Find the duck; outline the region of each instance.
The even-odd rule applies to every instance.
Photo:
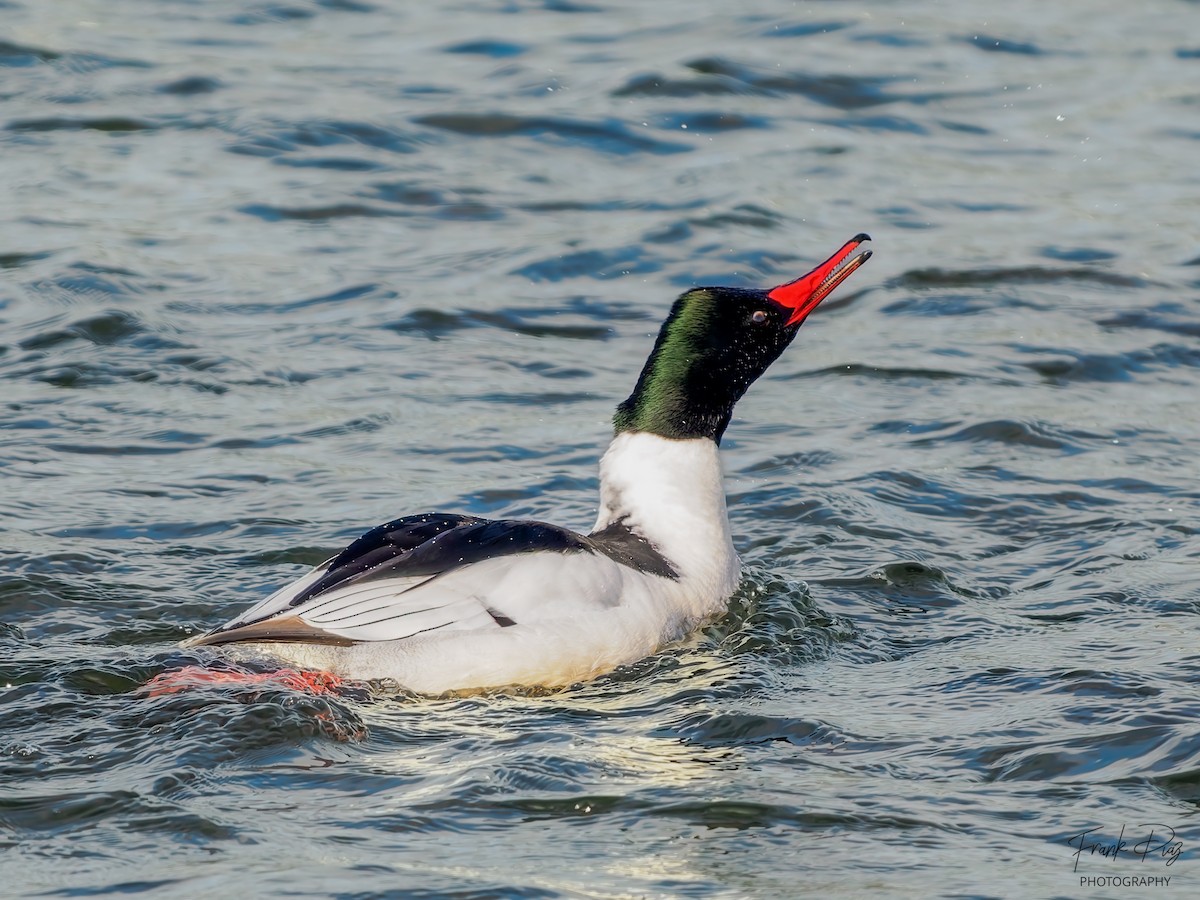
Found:
[[[184,648],[205,648],[235,659],[254,659],[363,682],[389,682],[415,694],[436,695],[518,687],[560,688],[589,680],[649,656],[724,613],[740,579],[741,563],[733,545],[718,449],[738,400],[786,349],[813,310],[872,255],[860,233],[804,276],[767,290],[732,287],[695,287],[675,299],[630,395],[616,407],[612,439],[599,464],[600,506],[593,530],[583,533],[540,521],[433,512],[401,517],[368,530],[336,555],[214,630],[182,641]]]

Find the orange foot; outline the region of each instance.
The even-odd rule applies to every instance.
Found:
[[[143,689],[148,697],[156,697],[210,685],[282,687],[307,692],[317,695],[335,693],[345,684],[342,678],[326,672],[285,669],[264,673],[213,670],[198,666],[189,665],[177,670],[161,673],[146,683]]]

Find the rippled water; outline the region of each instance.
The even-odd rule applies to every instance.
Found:
[[[1176,896],[1195,891],[1200,789],[1200,577],[1200,225],[1200,9],[1195,2],[831,3],[532,2],[433,4],[308,0],[1,0],[0,5],[0,485],[0,877],[12,895],[295,896],[1130,896],[1130,888],[1080,884],[1080,876],[1169,876]],[[591,524],[598,454],[671,298],[696,282],[765,286],[793,277],[861,229],[873,234],[876,257],[812,318],[795,345],[740,406],[725,446],[733,529],[748,572],[728,617],[680,645],[613,675],[567,691],[435,700],[365,692],[329,700],[280,687],[210,687],[150,698],[139,687],[158,673],[205,660],[174,644],[222,621],[380,520],[433,508]],[[1072,837],[1143,839],[1146,822],[1175,829],[1180,856],[1075,853]]]

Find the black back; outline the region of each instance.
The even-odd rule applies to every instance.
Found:
[[[620,521],[586,537],[561,527],[532,520],[490,520],[458,514],[430,513],[396,519],[366,532],[330,561],[324,575],[295,597],[288,606],[295,607],[331,590],[390,577],[430,577],[488,559],[530,552],[588,552],[601,554],[643,573],[677,579],[678,573],[655,547]]]

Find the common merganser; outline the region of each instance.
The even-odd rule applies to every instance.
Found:
[[[807,275],[767,291],[707,286],[689,290],[675,301],[631,395],[616,408],[613,440],[600,462],[600,509],[594,529],[586,535],[536,520],[484,520],[463,514],[430,513],[397,519],[366,532],[342,552],[212,632],[182,642],[185,647],[215,646],[356,680],[391,680],[414,693],[431,694],[522,685],[556,687],[583,681],[642,658],[724,611],[741,573],[727,518],[718,448],[736,402],[791,342],[808,314],[872,254],[858,247],[870,237],[860,233]]]

